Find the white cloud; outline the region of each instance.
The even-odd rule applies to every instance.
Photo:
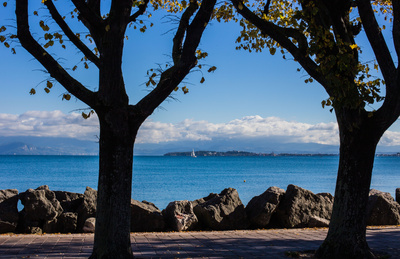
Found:
[[[246,139],[275,138],[284,143],[315,143],[333,145],[339,145],[338,127],[334,122],[328,123],[310,124],[293,121],[288,121],[275,117],[270,117],[264,118],[257,115],[255,116],[248,116],[225,123],[212,123],[205,121],[196,121],[189,119],[184,120],[178,123],[165,123],[148,120],[141,126],[137,139],[137,143],[155,143],[185,141],[202,141]],[[62,111],[29,111],[20,115],[6,114],[0,114],[0,136],[32,136],[55,137],[65,137],[89,140],[93,140],[99,133],[98,121],[95,115],[85,121],[79,113],[64,114]],[[380,141],[380,146],[393,146],[400,145],[400,132],[387,131]]]
[[[80,139],[94,139],[94,135],[98,135],[98,123],[95,117],[85,120],[80,114],[76,113],[65,114],[57,110],[55,111],[29,111],[20,115],[4,114],[0,114],[0,136],[27,136],[50,137],[64,137]]]
[[[176,141],[189,140],[212,140],[224,138],[224,139],[247,138],[269,138],[278,137],[285,142],[311,143],[338,145],[338,130],[335,123],[322,123],[315,125],[296,122],[289,122],[276,117],[263,118],[257,115],[255,116],[249,116],[233,120],[227,123],[214,124],[206,121],[194,121],[188,119],[176,124],[147,121],[144,126],[140,129],[137,141],[139,143],[155,143]]]

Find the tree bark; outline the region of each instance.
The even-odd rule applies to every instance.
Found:
[[[353,112],[343,109],[336,110],[340,132],[340,156],[332,216],[327,237],[316,253],[316,258],[375,258],[368,245],[366,239],[366,212],[375,154],[377,144],[381,136],[380,132],[366,115],[360,114],[360,112],[356,116]],[[358,116],[358,120],[353,119]]]
[[[142,123],[138,122],[131,124],[132,118],[127,107],[124,109],[120,108],[117,110],[105,111],[97,111],[100,123],[100,145],[98,192],[96,219],[95,236],[93,252],[90,258],[133,258],[130,239],[130,206],[132,187],[133,148],[137,130]]]

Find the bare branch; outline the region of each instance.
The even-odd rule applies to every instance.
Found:
[[[17,0],[16,3],[17,29],[17,35],[21,44],[34,58],[38,60],[49,73],[54,78],[69,92],[89,106],[94,107],[96,103],[96,94],[83,86],[82,84],[69,75],[53,57],[46,51],[40,45],[32,36],[30,31],[28,17],[28,0]]]
[[[400,2],[398,1],[394,1],[392,2],[393,8],[393,27],[392,31],[395,49],[398,57],[398,65],[400,61]]]
[[[183,48],[182,44],[186,33],[186,31],[189,25],[189,21],[192,16],[197,9],[198,9],[198,5],[197,1],[191,1],[188,8],[186,9],[181,18],[177,31],[173,40],[173,46],[172,55],[174,64],[176,64],[180,61],[182,53],[182,48]]]
[[[198,47],[202,35],[212,15],[216,0],[204,0],[190,25],[182,25],[175,36],[173,51],[177,51],[179,45],[181,45],[181,41],[183,38],[182,31],[186,26],[186,37],[185,37],[180,58],[175,58],[177,62],[173,66],[162,73],[157,87],[142,99],[133,109],[139,110],[143,116],[149,116],[171,93],[182,81],[196,64],[197,60],[195,52]],[[194,15],[194,11],[197,7],[193,5],[188,7],[189,11],[186,10],[181,19],[181,23],[186,23],[182,20],[190,20],[190,16]]]
[[[92,62],[98,67],[99,67],[100,63],[100,59],[78,38],[72,31],[61,16],[55,6],[52,0],[48,0],[43,3],[47,6],[52,17],[64,33],[77,48]]]
[[[80,13],[79,17],[92,34],[92,32],[93,28],[102,28],[101,24],[103,23],[103,19],[101,18],[100,13],[95,10],[97,9],[91,9],[87,3],[83,0],[71,0]]]
[[[87,3],[87,4],[89,7],[96,15],[101,16],[100,3],[102,1],[98,0],[88,0]]]
[[[357,0],[358,8],[361,20],[368,39],[376,57],[382,72],[382,74],[385,80],[388,81],[395,76],[396,69],[388,47],[380,29],[378,22],[376,20],[371,4],[370,0]]]
[[[129,22],[135,22],[137,18],[145,12],[147,8],[147,6],[149,2],[149,0],[145,0],[143,4],[139,5],[138,8],[139,10],[134,13],[134,14],[130,16]]]

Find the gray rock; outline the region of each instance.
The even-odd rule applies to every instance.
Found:
[[[330,221],[327,219],[321,218],[317,216],[313,216],[313,215],[309,217],[307,227],[311,228],[328,227],[329,227]]]
[[[141,202],[131,199],[131,232],[152,232],[163,231],[165,228],[165,221],[163,216],[160,210],[152,203],[145,201]]]
[[[91,217],[87,219],[86,220],[83,227],[83,232],[86,233],[94,233],[95,231],[95,225],[96,219],[93,217]]]
[[[84,194],[68,192],[64,191],[54,191],[56,198],[60,203],[62,207],[64,212],[76,212],[83,202],[84,198]]]
[[[50,221],[58,217],[63,211],[63,210],[53,191],[50,191],[48,185],[43,185],[34,190],[33,189],[29,189],[25,192],[19,195],[21,202],[24,206],[25,216],[27,220],[39,222]]]
[[[241,201],[238,194],[237,190],[232,188],[228,188],[223,190],[220,194],[212,194],[202,199],[196,201],[197,205],[195,206],[194,211],[203,229],[220,230],[228,230],[243,229],[247,228],[249,224],[247,218],[244,206]]]
[[[16,223],[12,223],[5,221],[0,220],[0,234],[7,233],[14,233],[16,229],[17,225]]]
[[[333,204],[333,199],[332,195],[324,193],[325,194],[315,194],[309,191],[294,185],[289,185],[276,211],[276,219],[281,227],[287,228],[300,227],[309,227],[315,224],[315,219],[322,218],[320,219],[330,220]]]
[[[196,216],[193,211],[193,206],[191,201],[183,200],[185,201],[178,201],[170,202],[166,208],[162,212],[166,222],[168,228],[172,229],[174,231],[181,231],[192,230],[196,228],[198,223],[198,220]]]
[[[394,201],[393,197],[388,193],[382,192],[374,189],[370,190],[370,194],[367,207],[367,225],[400,225],[400,204]]]
[[[18,190],[14,189],[8,189],[6,190],[0,190],[0,233],[3,233],[14,232],[16,228],[18,221],[19,217],[18,206]]]
[[[58,219],[59,228],[61,233],[75,233],[77,228],[78,216],[78,214],[77,213],[69,212],[65,212],[67,213],[62,213]]]
[[[396,197],[396,201],[400,204],[400,188],[396,188],[396,192],[395,193]]]
[[[270,187],[262,194],[258,196],[253,197],[248,204],[245,209],[247,214],[248,220],[249,218],[251,228],[265,228],[269,224],[271,217],[279,204],[281,199],[285,193],[285,190],[277,187]]]
[[[85,221],[89,218],[94,217],[96,216],[97,202],[97,191],[93,189],[90,187],[86,187],[83,198],[83,202],[82,202],[77,210],[78,214],[78,224],[77,228],[78,232],[82,232]]]

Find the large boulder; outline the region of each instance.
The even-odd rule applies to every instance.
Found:
[[[17,226],[18,221],[19,217],[18,208],[18,190],[14,189],[8,189],[6,190],[0,190],[0,233],[3,233],[14,232]]]
[[[152,232],[163,231],[165,227],[165,223],[164,218],[160,210],[152,203],[145,201],[142,202],[131,199],[131,232]]]
[[[276,211],[276,215],[275,219],[281,227],[287,228],[302,227],[326,227],[331,216],[333,204],[333,195],[325,193],[321,194],[315,194],[307,190],[294,185],[289,185]]]
[[[77,211],[83,202],[84,200],[84,194],[68,192],[66,191],[54,191],[56,198],[60,203],[61,207],[62,207],[64,212],[77,212]]]
[[[97,191],[93,189],[90,187],[86,187],[86,189],[83,196],[83,201],[80,205],[77,210],[78,214],[78,218],[77,229],[78,232],[82,232],[85,222],[88,218],[95,217],[97,208]]]
[[[228,188],[223,190],[220,194],[212,194],[202,199],[195,201],[196,206],[194,207],[194,211],[200,222],[202,229],[221,230],[227,230],[244,229],[248,227],[248,222],[245,210],[245,208],[240,199],[237,190],[232,188]]]
[[[19,194],[19,198],[24,206],[24,208],[20,215],[23,222],[20,221],[20,231],[27,233],[39,233],[41,232],[38,228],[42,229],[46,222],[53,222],[63,211],[59,201],[57,200],[54,192],[50,190],[47,185],[43,185],[34,190],[30,189],[24,192]]]
[[[198,223],[198,220],[193,210],[193,206],[191,201],[183,200],[185,201],[178,201],[170,202],[166,208],[162,212],[166,222],[168,228],[174,231],[181,231],[192,230],[196,228]]]
[[[262,194],[258,196],[253,197],[247,205],[245,209],[250,223],[250,228],[265,228],[269,224],[271,217],[275,211],[280,202],[280,201],[285,193],[285,190],[277,187],[270,187]]]
[[[95,228],[96,220],[94,217],[89,217],[91,218],[86,219],[84,223],[83,229],[82,229],[84,233],[93,233],[95,232]]]
[[[367,225],[400,225],[400,204],[396,202],[390,194],[373,189],[370,190],[368,203],[367,210]]]

